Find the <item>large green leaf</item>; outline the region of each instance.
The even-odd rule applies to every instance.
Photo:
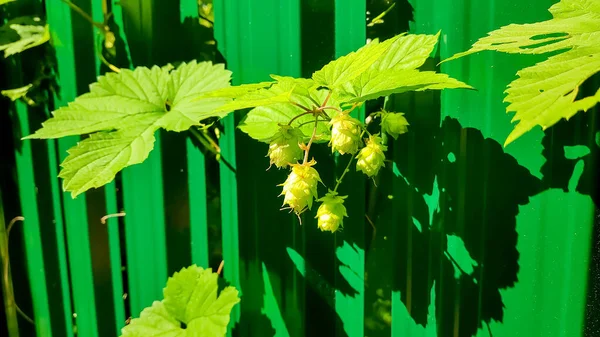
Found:
[[[321,70],[316,71],[311,78],[318,84],[332,89],[354,79],[359,76],[376,62],[392,45],[392,43],[402,36],[400,34],[381,43],[377,40],[372,41],[355,52],[352,52],[333,61],[324,66]]]
[[[210,117],[221,117],[226,114],[217,110],[230,99],[218,98],[195,99],[204,92],[219,89],[229,85],[230,72],[224,69],[223,65],[214,65],[209,62],[198,63],[194,62],[181,64],[177,69],[170,71],[170,67],[137,68],[133,71],[124,69],[118,74],[112,73],[99,77],[98,81],[90,86],[90,93],[77,97],[74,102],[53,112],[53,117],[42,124],[42,128],[26,138],[54,138],[98,132],[69,151],[69,155],[62,164],[63,170],[59,175],[65,179],[63,189],[72,192],[73,197],[93,187],[98,187],[111,181],[117,172],[127,166],[142,162],[151,150],[154,142],[153,133],[160,128],[172,131],[183,131],[195,125],[201,125],[201,121]]]
[[[227,287],[218,294],[218,274],[214,273],[209,269],[205,270],[194,265],[175,273],[169,280],[163,292],[164,300],[160,302],[156,302],[150,307],[143,310],[140,317],[132,320],[130,324],[122,329],[122,337],[217,337],[225,336],[230,317],[230,313],[234,305],[239,302],[238,291],[233,287]]]
[[[362,72],[350,80],[339,84],[333,90],[334,96],[341,102],[346,102],[350,103],[364,101],[396,93],[417,90],[453,88],[469,88],[471,87],[444,74],[440,74],[433,72],[421,72],[417,69],[423,65],[432,52],[439,37],[439,33],[435,35],[401,35],[385,41],[380,45],[388,45],[377,59],[365,68],[361,68]]]
[[[512,82],[507,90],[506,101],[510,103],[506,112],[516,112],[513,120],[519,122],[504,144],[507,145],[537,125],[545,129],[553,125],[563,118],[569,118],[579,111],[586,111],[599,102],[598,94],[578,100],[579,85],[600,70],[600,2],[596,0],[563,0],[549,8],[554,18],[546,21],[530,24],[512,24],[491,32],[476,42],[470,50],[455,55],[444,62],[477,52],[488,50],[510,53],[529,54],[539,54],[551,52],[563,52],[531,67],[522,70],[517,73],[520,78]]]
[[[471,88],[470,86],[462,82],[452,78],[445,74],[436,73],[431,71],[420,71],[412,69],[391,69],[393,70],[380,71],[374,70],[370,71],[359,79],[349,83],[345,86],[343,91],[340,91],[337,98],[346,102],[359,102],[399,93],[411,91],[436,90],[448,88]]]

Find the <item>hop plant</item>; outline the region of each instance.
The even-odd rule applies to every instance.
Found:
[[[383,111],[381,119],[381,127],[382,131],[390,135],[395,139],[401,134],[408,132],[408,126],[409,124],[405,118],[403,113],[392,113]]]
[[[283,205],[287,205],[298,215],[307,209],[305,208],[311,209],[313,201],[313,199],[318,197],[317,192],[317,186],[318,182],[322,182],[318,172],[312,167],[317,163],[313,160],[309,162],[301,164],[291,164],[292,170],[285,182],[278,186],[283,186],[283,192],[279,195],[284,195],[284,200]]]
[[[351,154],[355,154],[361,144],[361,131],[360,122],[356,119],[344,113],[342,113],[332,118],[330,122],[331,128],[331,136],[330,145],[332,148],[332,152],[337,151],[341,154],[349,153]]]
[[[384,151],[388,150],[386,146],[382,144],[382,138],[377,135],[371,135],[368,140],[365,147],[361,150],[357,156],[357,171],[361,171],[368,176],[371,177],[375,176],[379,172],[380,168],[384,166],[385,156]]]
[[[297,162],[302,156],[303,152],[299,145],[304,136],[300,130],[287,125],[282,125],[279,130],[272,138],[269,145],[268,156],[270,159],[270,165],[274,164],[277,168],[286,167]]]
[[[347,213],[346,208],[343,203],[347,196],[340,196],[334,191],[329,191],[326,195],[317,201],[323,202],[318,209],[316,217],[318,220],[318,227],[323,231],[335,232],[342,226],[343,228],[343,218],[348,216]]]

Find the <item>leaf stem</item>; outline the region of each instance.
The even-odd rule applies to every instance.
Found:
[[[329,100],[332,94],[332,91],[329,91],[325,99],[321,105],[320,104],[320,109],[324,109],[324,108]]]
[[[339,112],[341,112],[341,109],[331,106],[324,106],[319,108],[320,110],[331,109],[335,110]]]
[[[302,123],[296,126],[296,127],[300,127],[308,124],[313,123],[312,119],[311,121],[305,122]],[[324,119],[319,119],[319,122],[325,122],[328,120]]]
[[[350,166],[353,161],[355,157],[354,155],[351,155],[351,157],[341,176],[336,180],[336,184],[334,189],[333,192],[337,192],[337,190],[348,171],[349,173]]]
[[[316,136],[318,121],[318,117],[319,116],[315,117],[315,123],[311,137],[305,149],[305,153],[303,163],[303,165],[307,163],[308,161],[308,157],[310,149],[311,146]]]
[[[290,103],[299,107],[307,112],[312,112],[312,110],[299,103],[292,101],[290,101]]]
[[[292,122],[301,117],[309,114],[313,114],[313,111],[309,111],[302,113],[298,115],[297,115],[290,120],[287,125],[291,125]]]

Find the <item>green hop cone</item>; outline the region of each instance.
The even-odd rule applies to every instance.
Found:
[[[294,128],[290,126],[282,125],[277,133],[273,137],[269,145],[268,155],[271,165],[275,164],[276,168],[286,167],[291,164],[297,163],[298,159],[302,158],[303,152],[299,145],[303,138],[303,134],[298,128]]]
[[[349,153],[352,154],[356,153],[361,143],[361,131],[360,122],[347,114],[342,113],[332,118],[332,119],[329,123],[331,126],[331,139],[329,144],[332,148],[332,152],[337,151],[341,154]]]
[[[357,156],[357,171],[361,171],[368,176],[371,177],[375,176],[379,172],[380,168],[384,166],[385,156],[384,151],[388,150],[386,146],[382,144],[382,138],[377,135],[374,135],[369,137],[365,147],[361,149],[361,150]]]
[[[311,209],[314,198],[317,198],[317,186],[318,182],[322,182],[318,172],[312,167],[317,163],[313,160],[304,164],[291,164],[292,170],[285,182],[278,186],[283,186],[283,192],[279,195],[284,195],[284,200],[283,205],[288,205],[296,214],[300,214],[307,209],[305,208]]]
[[[343,218],[348,216],[347,215],[346,207],[344,205],[344,200],[348,196],[338,196],[336,191],[329,191],[325,196],[317,201],[323,202],[318,209],[316,217],[318,220],[318,227],[323,231],[329,231],[333,233],[339,229],[339,227],[343,227]]]
[[[405,118],[403,113],[391,113],[383,111],[381,121],[381,127],[382,131],[390,135],[395,139],[401,134],[408,132],[408,126],[409,124]]]

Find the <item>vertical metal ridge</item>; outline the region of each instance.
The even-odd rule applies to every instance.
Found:
[[[85,199],[84,194],[73,200],[70,193],[64,193],[63,202],[67,235],[67,244],[69,257],[73,296],[75,308],[78,334],[92,337],[97,337],[97,326],[90,252]],[[60,0],[46,0],[47,20],[51,28],[53,38],[61,43],[55,43],[55,47],[58,64],[59,78],[61,85],[61,96],[56,98],[57,106],[62,106],[76,98],[77,76],[74,68],[75,60],[74,43],[72,34],[71,9]],[[61,160],[65,157],[68,149],[76,144],[80,137],[69,137],[58,140],[59,156]]]
[[[33,318],[35,322],[36,335],[41,336],[52,336],[50,316],[42,245],[40,231],[40,225],[34,175],[34,166],[31,145],[29,140],[24,140],[22,144],[21,152],[16,151],[15,155],[16,157],[17,175],[21,208],[25,219],[23,224],[24,230],[25,245],[27,257],[27,267],[33,302]],[[30,133],[28,120],[29,116],[26,104],[20,101],[15,102],[17,115],[21,129],[21,134],[26,135]]]

